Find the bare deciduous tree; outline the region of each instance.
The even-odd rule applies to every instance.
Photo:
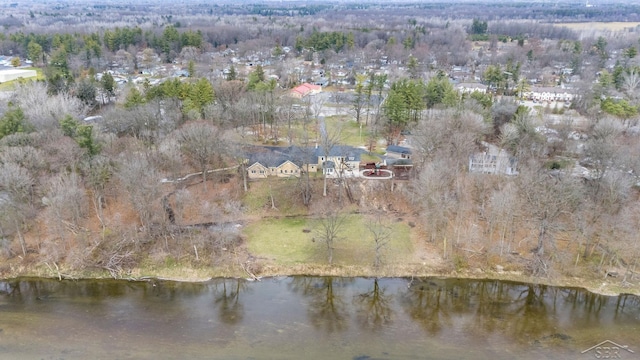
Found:
[[[49,228],[55,232],[60,239],[65,240],[69,240],[65,235],[66,232],[77,233],[81,226],[81,220],[87,215],[87,201],[85,191],[80,178],[77,173],[64,173],[57,176],[51,180],[47,194],[43,201],[47,208],[46,214]]]
[[[632,67],[628,72],[623,72],[623,83],[622,87],[630,98],[635,100],[638,96],[637,91],[638,85],[640,85],[640,74],[636,67]]]
[[[374,267],[378,268],[382,263],[383,252],[390,241],[392,236],[392,230],[388,223],[384,219],[383,214],[375,214],[374,218],[370,220],[368,228],[372,235],[374,244],[374,252],[375,256],[374,261]]]
[[[153,207],[154,202],[160,197],[160,189],[158,185],[160,180],[160,176],[155,167],[143,154],[132,154],[121,162],[118,173],[118,177],[129,195],[129,199],[140,219],[141,224],[148,232],[152,216],[154,212]]]
[[[320,119],[319,124],[321,149],[323,156],[321,165],[323,170],[323,196],[327,197],[327,176],[330,168],[336,171],[339,164],[334,163],[332,164],[329,158],[334,148],[339,142],[341,135],[341,127],[337,126],[334,128],[329,128],[324,121],[324,119]]]
[[[487,217],[489,229],[489,241],[493,241],[494,234],[497,230],[499,241],[499,253],[501,257],[506,253],[511,252],[511,243],[509,240],[509,234],[513,234],[514,229],[516,225],[517,212],[519,207],[517,190],[510,181],[502,188],[493,192],[489,200],[487,213]]]
[[[527,214],[536,230],[536,246],[532,250],[535,255],[534,262],[531,269],[534,274],[543,275],[548,275],[548,263],[544,257],[546,249],[554,246],[554,234],[562,228],[563,218],[567,216],[578,207],[582,198],[581,189],[576,179],[568,175],[560,173],[556,174],[548,174],[545,169],[532,170],[526,168],[518,177],[518,185],[519,193],[522,198],[523,213]]]
[[[13,163],[4,163],[0,165],[0,236],[4,237],[10,235],[16,234],[17,235],[23,256],[26,256],[26,243],[23,236],[22,228],[28,216],[31,205],[32,188],[34,184],[32,176],[23,168]]]
[[[86,182],[92,193],[92,201],[96,215],[104,231],[105,226],[105,222],[103,214],[103,209],[106,205],[106,198],[105,200],[107,186],[111,181],[116,171],[114,165],[111,160],[103,156],[95,156],[88,162],[84,164],[84,174],[86,178]]]
[[[0,163],[14,163],[28,170],[32,174],[37,174],[46,167],[45,154],[39,149],[26,145],[28,146],[12,146],[4,147],[0,155]]]
[[[317,238],[326,246],[329,265],[333,265],[333,258],[335,247],[335,242],[339,240],[342,228],[346,220],[346,216],[336,209],[329,208],[318,215],[318,226],[315,233]]]
[[[54,95],[47,94],[47,87],[45,83],[37,82],[30,82],[22,85],[18,85],[14,97],[14,101],[24,112],[26,118],[37,130],[50,130],[57,127],[60,120],[69,115],[76,119],[82,119],[88,113],[89,107],[76,97],[64,92]]]
[[[205,191],[207,188],[207,173],[211,166],[219,162],[224,148],[218,129],[212,125],[204,122],[195,122],[187,124],[180,129],[177,134],[177,139],[182,152],[186,155],[189,160],[194,163],[200,171],[202,175]]]

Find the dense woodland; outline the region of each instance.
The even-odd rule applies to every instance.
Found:
[[[633,282],[640,251],[638,186],[640,170],[640,88],[639,34],[634,26],[621,30],[572,30],[555,22],[596,21],[638,21],[640,6],[622,3],[589,7],[574,3],[497,3],[411,4],[299,3],[148,5],[111,2],[100,5],[63,3],[2,4],[0,53],[11,58],[15,67],[28,61],[43,74],[39,81],[17,81],[0,92],[0,271],[8,274],[23,265],[110,271],[113,276],[124,276],[131,267],[175,261],[199,266],[240,266],[249,273],[259,273],[259,265],[247,271],[243,232],[224,224],[248,223],[266,216],[309,216],[319,218],[330,261],[341,213],[411,217],[419,244],[439,255],[446,269],[505,267],[538,276],[619,274],[623,283]],[[409,180],[374,186],[347,184],[358,179],[327,184],[328,179],[307,173],[293,181],[246,181],[247,147],[261,145],[310,147],[319,143],[327,148],[347,141],[338,130],[359,127],[359,138],[350,144],[383,154],[385,146],[406,141],[412,146],[414,170]],[[518,176],[469,173],[469,157],[488,143],[504,149],[518,159]],[[534,86],[565,88],[576,94],[571,104],[526,106],[520,97]],[[330,80],[340,76],[341,84],[324,89],[329,96],[297,99],[287,95],[292,87],[311,80],[320,68]],[[454,71],[470,73],[468,80],[487,86],[487,93],[457,91]],[[372,222],[373,247],[381,251],[392,236]],[[265,191],[263,206],[252,208],[246,203],[251,191]],[[171,66],[185,71],[183,77],[158,76],[154,69]],[[318,128],[326,114],[342,114],[331,119],[332,131]]]

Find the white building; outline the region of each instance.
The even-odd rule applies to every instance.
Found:
[[[501,149],[493,145],[483,142],[486,148],[486,151],[473,154],[469,157],[469,171],[471,172],[492,174],[511,175],[518,175],[517,166],[517,159],[509,154],[503,149]]]
[[[36,77],[38,73],[34,70],[20,69],[9,69],[7,70],[0,70],[0,83],[2,83],[14,80],[21,78],[29,78]]]

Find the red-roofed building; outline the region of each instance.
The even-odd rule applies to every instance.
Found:
[[[322,87],[319,85],[315,85],[307,83],[305,83],[293,88],[290,92],[291,96],[294,97],[298,98],[302,98],[308,95],[311,95],[319,93],[322,91]]]

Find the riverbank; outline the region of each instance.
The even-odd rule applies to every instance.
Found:
[[[287,266],[265,265],[256,273],[245,267],[236,266],[220,267],[191,267],[175,264],[171,266],[135,268],[115,278],[133,281],[146,281],[152,279],[180,282],[206,282],[216,278],[245,278],[256,281],[263,278],[289,276],[319,276],[385,278],[424,278],[428,277],[485,280],[496,280],[564,287],[582,288],[601,295],[614,296],[625,294],[640,296],[640,285],[636,282],[622,282],[622,278],[589,278],[564,276],[542,277],[534,277],[519,271],[488,271],[480,269],[453,271],[425,266],[407,265],[388,265],[377,268],[362,266],[334,265],[302,265]],[[63,280],[98,279],[115,279],[108,271],[92,270],[73,271],[48,264],[33,266],[21,266],[13,263],[9,269],[3,268],[0,274],[0,280],[22,277],[37,277]]]

